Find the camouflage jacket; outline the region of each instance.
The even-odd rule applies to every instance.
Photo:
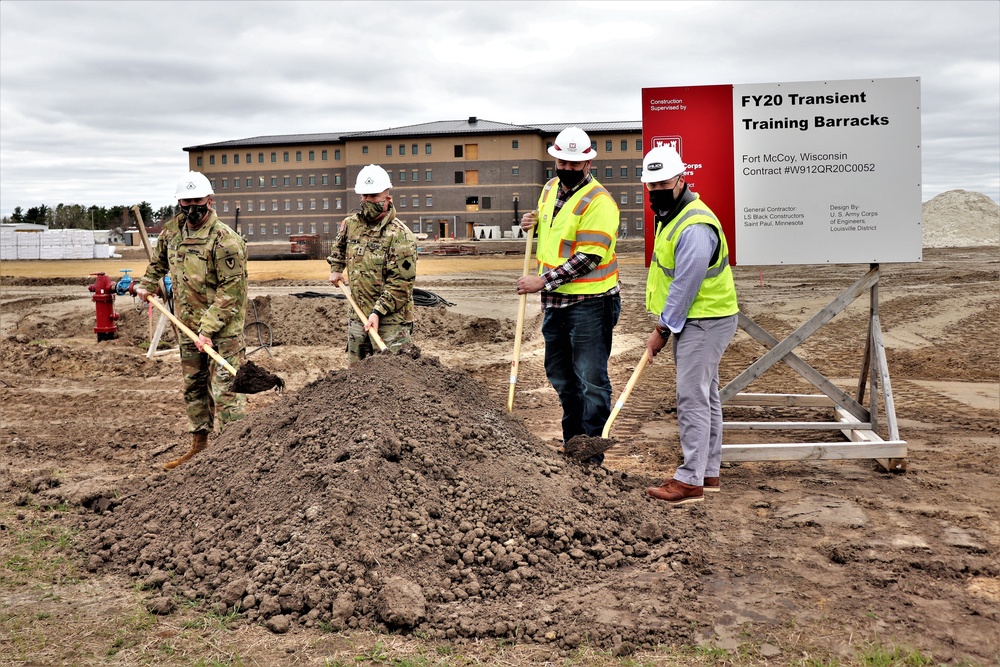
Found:
[[[415,237],[408,227],[396,217],[395,208],[391,206],[385,218],[370,225],[355,214],[345,219],[333,247],[331,255],[327,259],[332,271],[346,273],[353,297],[363,312],[380,314],[380,324],[412,324],[414,315],[413,284],[416,273],[417,250]]]
[[[208,220],[194,231],[188,227],[182,214],[175,217],[165,224],[153,250],[153,257],[139,285],[154,293],[160,279],[169,273],[171,277],[175,313],[182,322],[196,333],[215,338],[242,336],[247,306],[248,281],[246,244],[242,238],[218,218],[213,210]]]

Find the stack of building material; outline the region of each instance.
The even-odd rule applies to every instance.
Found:
[[[22,260],[36,260],[40,258],[41,236],[41,232],[15,232],[16,243],[17,247],[17,259]]]
[[[0,230],[0,261],[17,259],[16,231],[4,228]]]

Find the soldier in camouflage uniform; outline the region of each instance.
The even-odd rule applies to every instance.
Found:
[[[245,342],[243,334],[248,292],[247,254],[244,240],[217,217],[213,204],[211,184],[205,176],[192,171],[179,182],[176,196],[182,212],[165,224],[156,244],[150,264],[135,293],[144,302],[163,276],[170,274],[177,318],[198,335],[197,343],[185,337],[180,342],[181,367],[184,375],[184,398],[192,440],[191,451],[164,466],[169,471],[207,447],[207,437],[213,430],[217,416],[221,429],[229,422],[241,419],[245,413],[245,396],[231,391],[236,378],[202,351],[211,346],[237,370],[245,359]]]
[[[371,315],[362,323],[352,311],[348,326],[348,364],[352,365],[375,352],[368,333],[371,329],[379,334],[390,351],[397,352],[412,342],[414,308],[413,293],[417,254],[415,237],[408,227],[397,218],[389,191],[392,186],[388,173],[381,166],[369,165],[360,170],[355,189],[361,197],[361,211],[345,219],[327,261],[331,267],[330,281],[337,286],[346,277],[354,299],[361,310]]]

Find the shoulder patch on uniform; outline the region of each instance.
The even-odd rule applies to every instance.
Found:
[[[225,258],[225,263],[228,269],[233,270],[236,265],[236,259],[230,256]]]

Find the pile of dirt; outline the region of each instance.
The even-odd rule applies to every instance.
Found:
[[[1000,245],[1000,206],[985,194],[960,190],[953,190],[939,194],[922,205],[923,235],[923,247],[971,247]]]
[[[707,573],[704,517],[697,508],[676,524],[667,522],[664,507],[645,498],[641,489],[652,481],[601,468],[570,463],[538,440],[463,371],[445,367],[436,359],[376,354],[348,370],[332,372],[235,424],[204,452],[178,470],[131,482],[103,515],[88,520],[89,569],[126,572],[151,590],[150,610],[167,614],[179,596],[222,611],[238,610],[245,619],[282,633],[294,624],[335,628],[377,628],[444,639],[497,637],[574,647],[584,642],[610,649],[691,640],[698,611],[699,576]]]

